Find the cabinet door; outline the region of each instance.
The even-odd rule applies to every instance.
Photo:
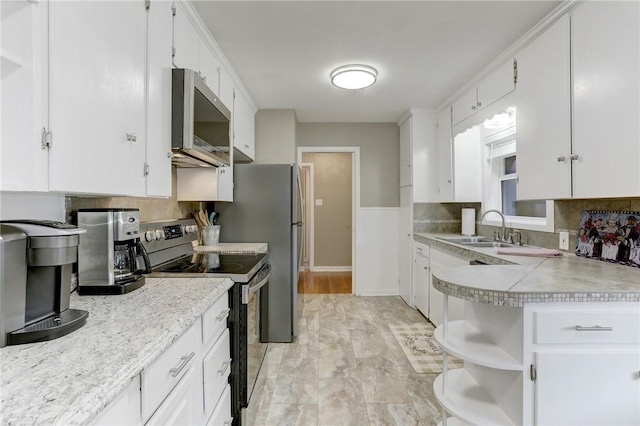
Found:
[[[412,184],[411,151],[411,133],[412,119],[410,116],[400,127],[400,187],[407,186]]]
[[[225,66],[220,66],[219,87],[219,92],[218,96],[226,107],[233,112],[234,92],[234,83],[231,75]],[[232,115],[232,121],[233,119],[233,113]]]
[[[199,42],[199,70],[201,73],[203,79],[209,88],[217,95],[219,94],[219,80],[218,76],[219,72],[219,62],[204,40],[200,37]]]
[[[438,163],[438,201],[443,202],[453,202],[452,164],[452,135],[451,108],[449,107],[440,112],[437,117]]]
[[[570,27],[569,17],[564,15],[556,23],[517,54],[518,74],[518,86],[516,91],[517,129],[517,154],[518,180],[517,193],[518,199],[546,199],[567,198],[571,197],[571,168],[570,164],[571,146],[570,65]]]
[[[411,186],[401,187],[400,194],[400,264],[400,287],[399,291],[400,295],[410,307],[414,306],[412,286],[412,281],[413,253],[412,247],[413,235],[413,216],[412,211],[413,207],[412,194],[412,190]]]
[[[255,112],[248,100],[241,91],[234,89],[234,98],[232,119],[233,121],[233,146],[246,156],[249,160],[253,160],[255,156]]]
[[[218,193],[216,201],[224,201],[233,202],[233,190],[234,186],[233,177],[233,166],[229,166],[227,167],[220,167],[217,169],[218,177]]]
[[[640,196],[640,127],[637,122],[640,114],[640,3],[636,1],[613,1],[609,2],[585,2],[573,12],[571,21],[574,107],[574,153],[579,158],[573,162],[573,194],[575,198]]]
[[[106,425],[117,425],[121,426],[134,425],[142,425],[141,406],[140,377],[138,374],[133,380],[100,414],[89,423],[93,426]]]
[[[429,246],[419,243],[415,243],[413,278],[413,286],[415,290],[415,303],[416,307],[425,317],[429,317],[429,260],[428,256],[429,250]]]
[[[190,425],[197,424],[202,416],[202,394],[198,392],[200,386],[202,386],[201,377],[199,377],[195,368],[191,367],[145,425]]]
[[[50,151],[50,190],[65,192],[134,195],[145,195],[144,167],[145,157],[145,99],[146,11],[144,2],[125,1],[117,2],[55,2],[49,2],[49,48],[50,126],[53,136]]]
[[[477,88],[474,86],[458,98],[452,105],[452,120],[453,124],[456,124],[476,113],[478,108],[477,105]]]
[[[485,78],[477,84],[477,105],[479,111],[489,106],[515,89],[514,74],[514,65],[513,60],[509,60],[496,69]]]
[[[640,388],[638,375],[640,352],[606,351],[591,352],[583,351],[547,351],[536,353],[536,361],[537,373],[535,407],[536,425],[640,425]]]
[[[168,0],[157,0],[152,3],[148,12],[147,75],[147,121],[146,160],[148,167],[148,172],[146,180],[146,195],[151,196],[170,197],[172,192],[171,179],[171,135],[172,57],[171,53],[172,43],[171,31],[173,18],[172,13],[172,2]]]
[[[27,191],[48,191],[48,150],[41,147],[41,132],[43,127],[48,127],[47,82],[47,14],[48,2],[28,2],[24,0],[0,2],[1,20],[0,54],[2,72],[1,81],[1,105],[0,168],[0,190]]]
[[[192,69],[196,71],[200,71],[199,62],[199,56],[200,36],[188,17],[186,13],[181,7],[179,2],[175,2],[175,15],[173,21],[173,46],[174,50],[173,63],[177,68],[185,68]]]
[[[482,177],[481,173],[482,163],[482,141],[480,133],[480,126],[475,126],[455,136],[453,144],[454,164],[454,198],[456,202],[481,202],[481,189]]]

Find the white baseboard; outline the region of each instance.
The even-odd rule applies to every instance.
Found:
[[[362,291],[357,295],[360,296],[399,296],[399,292],[395,291],[397,292],[390,291],[386,289],[370,289]]]
[[[315,266],[311,268],[312,273],[313,272],[348,272],[352,271],[352,266]]]

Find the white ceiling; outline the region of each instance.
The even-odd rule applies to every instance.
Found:
[[[295,109],[299,122],[395,122],[410,108],[435,108],[512,44],[562,2],[556,1],[247,1],[227,1],[195,0],[194,5],[259,109]],[[330,84],[329,75],[332,69],[348,63],[360,63],[374,66],[379,72],[378,82],[370,88],[353,91],[338,89]]]

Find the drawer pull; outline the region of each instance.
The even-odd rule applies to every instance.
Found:
[[[230,312],[230,308],[228,308],[223,311],[221,311],[219,315],[216,317],[216,321],[221,321],[228,317]]]
[[[601,326],[597,325],[588,327],[576,325],[575,328],[576,331],[613,331],[612,327],[605,326]]]
[[[172,373],[172,377],[177,377],[180,373],[194,356],[195,356],[195,352],[190,352],[192,353],[187,356],[182,356],[181,359],[180,364],[178,367],[172,368],[168,372]]]
[[[234,418],[232,417],[231,416],[228,420],[223,423],[223,426],[228,426],[232,425],[233,421]]]
[[[230,365],[233,359],[229,358],[223,362],[222,367],[218,370],[218,374],[223,375],[225,375],[224,374]]]

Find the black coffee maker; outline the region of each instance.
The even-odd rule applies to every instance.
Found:
[[[0,223],[0,346],[28,343],[50,340],[67,334],[83,326],[86,322],[88,311],[69,309],[73,278],[73,270],[78,259],[79,238],[85,231],[75,226],[60,222],[44,220],[13,220]]]
[[[139,209],[119,208],[115,209],[80,209],[77,213],[77,220],[78,226],[87,230],[80,243],[78,265],[78,295],[102,295],[123,294],[134,290],[144,285],[144,273],[150,273],[150,262],[146,251],[140,240],[140,230]]]

